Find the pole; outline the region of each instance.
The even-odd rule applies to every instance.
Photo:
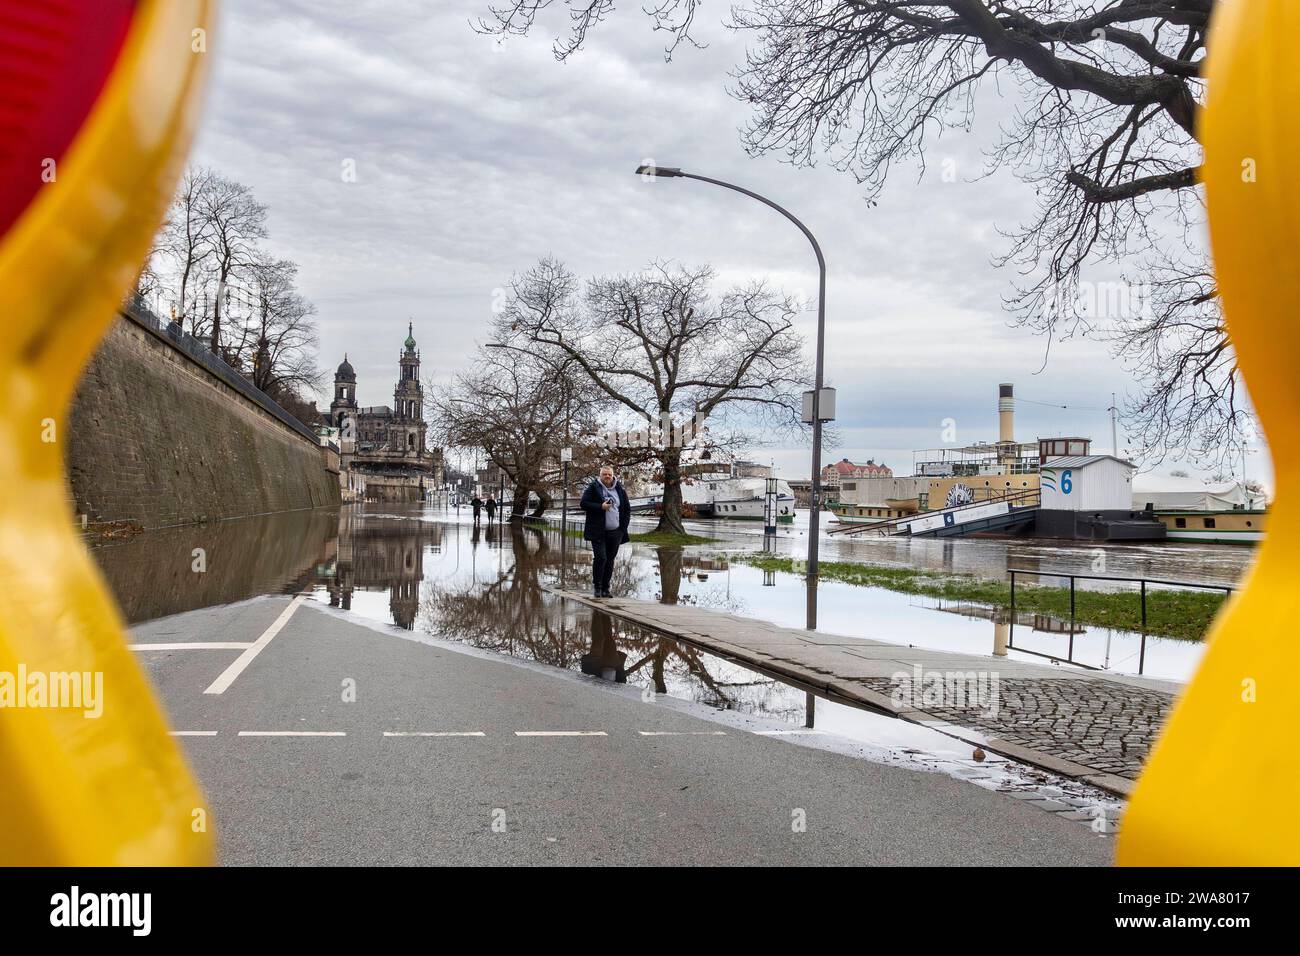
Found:
[[[562,481],[563,486],[561,512],[562,516],[561,563],[561,589],[565,587],[567,567],[567,503],[568,481],[568,461],[565,460],[562,467],[563,473]]]
[[[806,579],[809,586],[806,626],[808,630],[816,630],[816,608],[815,589],[818,572],[819,531],[821,498],[820,465],[822,454],[822,427],[820,403],[821,393],[824,386],[824,346],[826,279],[826,264],[820,245],[809,229],[794,215],[770,199],[737,185],[695,174],[680,171],[673,175],[709,183],[741,193],[766,205],[781,214],[796,226],[810,242],[817,258],[819,270],[818,314],[815,359],[815,376],[812,406],[813,425],[809,530]]]
[[[1109,410],[1110,411],[1112,438],[1112,453],[1115,457],[1119,458],[1119,451],[1117,442],[1116,419],[1115,393],[1112,393],[1112,405]]]

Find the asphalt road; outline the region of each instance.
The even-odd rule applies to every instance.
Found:
[[[944,775],[910,770],[804,746],[797,737],[771,737],[685,712],[690,704],[644,701],[635,689],[522,662],[429,645],[304,601],[284,620],[291,598],[278,597],[192,612],[139,625],[132,632],[136,644],[183,644],[181,649],[139,649],[210,801],[223,864],[496,864],[913,864],[918,865],[1033,864],[1096,865],[1110,862],[1113,839],[1020,801]],[[253,648],[199,648],[206,642],[253,644]]]

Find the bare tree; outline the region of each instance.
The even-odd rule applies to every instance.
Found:
[[[1088,334],[1107,339],[1136,375],[1145,392],[1126,411],[1126,422],[1140,434],[1148,460],[1170,453],[1219,460],[1250,426],[1202,238],[1203,196],[1197,177],[1202,152],[1197,137],[1208,27],[1216,0],[744,0],[733,7],[729,26],[754,38],[731,91],[754,109],[742,139],[751,154],[780,153],[796,164],[809,165],[823,156],[858,179],[875,202],[895,164],[914,161],[924,168],[942,131],[973,127],[975,92],[986,85],[1014,90],[1017,109],[985,169],[1011,168],[1036,189],[1036,217],[1008,233],[1009,245],[997,264],[1016,263],[1024,276],[1006,302],[1019,323],[1048,337]],[[568,36],[556,42],[555,55],[564,60],[582,46],[591,30],[614,9],[611,0],[566,0]],[[494,5],[476,28],[503,36],[531,31],[550,0],[514,0]],[[643,7],[675,47],[690,40],[699,0],[668,0]],[[1119,263],[1126,292],[1118,308],[1104,300],[1085,270],[1112,268]]]
[[[252,383],[273,397],[318,388],[321,377],[315,363],[317,335],[314,319],[316,308],[297,291],[295,283],[298,266],[292,262],[263,256],[247,268],[253,295],[253,308],[244,320],[235,345],[228,351],[235,362],[245,369]]]
[[[656,31],[667,33],[669,38],[664,57],[669,60],[682,42],[697,47],[701,46],[691,35],[691,29],[702,0],[652,0],[641,9],[652,19]],[[569,26],[568,37],[556,37],[552,47],[556,60],[565,61],[583,46],[590,31],[615,10],[614,0],[563,0],[562,6],[566,9]],[[489,18],[480,18],[473,24],[477,32],[498,36],[525,35],[531,31],[539,14],[553,5],[554,0],[510,0],[499,5],[488,4]]]
[[[266,236],[267,208],[255,200],[249,187],[212,172],[199,196],[199,214],[203,219],[210,249],[212,277],[215,281],[215,294],[213,298],[211,328],[211,350],[218,355],[222,355],[221,346],[223,307],[229,296],[228,284],[236,271],[254,266],[259,256],[257,243]]]
[[[800,389],[811,376],[801,356],[801,341],[792,328],[797,304],[758,282],[714,296],[710,287],[715,276],[709,267],[690,269],[657,264],[638,274],[589,280],[584,289],[560,263],[548,258],[512,282],[511,295],[502,318],[514,332],[581,368],[608,402],[647,426],[669,420],[679,426],[701,417],[715,428],[734,418],[733,424],[765,425],[770,429],[799,429]],[[681,533],[681,441],[668,436],[644,449],[659,462],[664,484],[663,507],[658,530]]]
[[[528,354],[526,350],[479,347],[471,370],[457,375],[449,384],[428,388],[431,420],[440,445],[464,448],[483,448],[489,459],[503,471],[514,488],[512,520],[522,519],[531,493],[539,497],[533,516],[541,516],[549,507],[559,471],[559,450],[566,442],[577,447],[580,460],[595,430],[593,391],[585,376],[576,376],[573,364]]]
[[[163,226],[136,282],[137,295],[176,303],[177,319],[197,337],[210,336],[210,349],[300,418],[312,418],[311,405],[301,396],[317,389],[321,379],[314,360],[317,341],[314,306],[296,288],[297,264],[268,254],[258,243],[266,236],[267,208],[256,201],[250,188],[205,167],[190,167],[184,175]],[[232,310],[235,303],[243,303],[242,316]]]
[[[212,224],[204,213],[206,191],[213,179],[215,173],[204,167],[191,165],[184,173],[175,193],[160,235],[159,248],[170,261],[176,276],[176,301],[177,319],[183,328],[189,318],[192,332],[198,335],[200,330],[194,326],[194,311],[191,307],[194,284],[201,272],[204,260],[211,252]]]

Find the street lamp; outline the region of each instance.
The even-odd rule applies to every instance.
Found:
[[[822,453],[822,423],[833,419],[833,399],[829,409],[824,406],[831,397],[824,387],[824,348],[826,265],[820,245],[809,229],[794,215],[770,199],[742,187],[716,179],[686,172],[679,168],[644,164],[636,169],[637,175],[661,178],[687,178],[716,185],[748,196],[775,210],[795,225],[812,245],[819,267],[819,284],[814,389],[804,398],[813,430],[809,533],[806,579],[810,585],[806,627],[812,631],[816,626],[816,606],[812,588],[818,576],[818,550],[821,497],[820,468]]]

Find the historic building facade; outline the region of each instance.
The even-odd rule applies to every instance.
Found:
[[[359,406],[356,391],[357,381],[355,371],[346,356],[336,371],[330,414],[331,425],[339,430],[342,468],[354,475],[364,478],[365,497],[382,500],[420,500],[428,490],[442,489],[443,475],[441,451],[427,449],[427,424],[424,418],[423,392],[419,374],[420,356],[410,323],[403,350],[399,355],[399,376],[394,389],[392,406]]]

